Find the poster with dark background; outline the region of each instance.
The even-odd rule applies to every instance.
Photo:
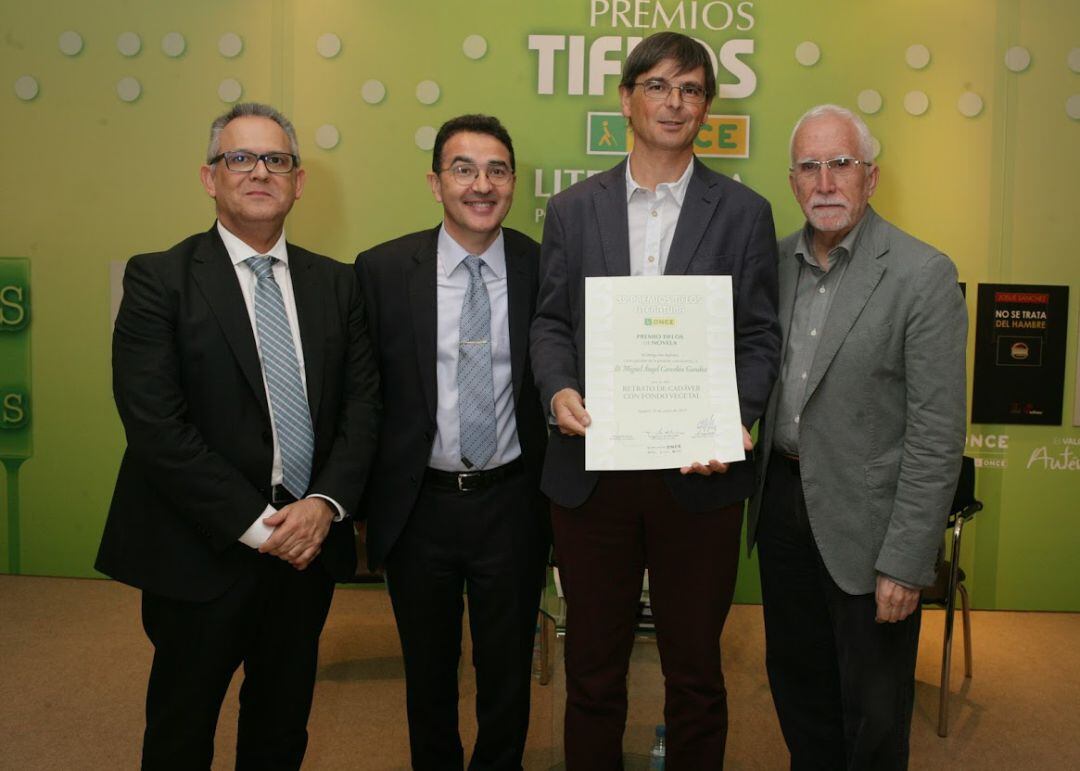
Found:
[[[1050,425],[1061,425],[1068,321],[1068,286],[1002,284],[979,284],[972,411],[972,423]]]

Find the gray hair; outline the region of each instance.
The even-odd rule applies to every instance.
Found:
[[[236,105],[226,113],[216,118],[211,125],[206,160],[208,165],[220,152],[220,135],[225,126],[235,119],[243,117],[261,117],[271,119],[281,127],[289,139],[290,151],[296,158],[297,166],[300,162],[299,147],[295,129],[292,123],[278,110],[268,105],[254,102],[247,102]]]
[[[792,164],[796,160],[794,156],[794,143],[796,135],[801,127],[808,121],[825,116],[834,116],[846,120],[855,128],[858,138],[860,160],[867,161],[873,161],[873,140],[870,130],[862,119],[849,109],[833,104],[824,104],[813,107],[803,114],[796,123],[792,131],[789,143],[789,154]]]

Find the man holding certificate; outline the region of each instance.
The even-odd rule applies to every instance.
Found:
[[[565,748],[568,769],[620,769],[627,703],[626,681],[643,570],[650,569],[650,595],[665,678],[668,765],[672,770],[722,767],[728,714],[718,641],[734,591],[744,499],[753,491],[754,475],[750,462],[713,456],[685,456],[664,469],[647,461],[681,440],[688,412],[678,412],[669,431],[654,428],[635,450],[641,464],[612,463],[594,471],[586,465],[586,437],[594,420],[587,408],[599,409],[585,389],[599,354],[618,348],[628,335],[641,343],[637,358],[616,359],[608,371],[631,381],[602,382],[604,412],[612,389],[623,400],[647,403],[643,416],[696,401],[696,389],[712,390],[712,371],[736,370],[737,396],[729,388],[744,448],[750,447],[748,430],[762,413],[778,370],[781,331],[777,320],[776,247],[771,208],[762,197],[694,160],[693,143],[717,89],[709,53],[690,37],[664,31],[641,41],[625,63],[620,86],[622,109],[633,129],[634,148],[626,161],[555,196],[549,203],[541,252],[541,283],[530,348],[536,380],[552,424],[541,488],[551,498],[556,553],[567,600]],[[669,340],[678,347],[689,339],[687,320],[696,318],[717,327],[718,353],[702,365],[709,372],[695,382],[685,359],[661,353]],[[628,305],[646,327],[628,332],[615,321],[606,340],[592,323],[586,360],[586,318],[598,308],[586,308],[586,276],[614,306]],[[697,277],[697,284],[715,286],[715,294],[665,289],[668,277]],[[639,434],[636,424],[625,421],[607,436],[616,444]],[[714,413],[700,414],[698,432],[713,433]],[[694,308],[703,303],[732,310],[701,315]],[[640,282],[640,293],[612,287],[621,281]]]

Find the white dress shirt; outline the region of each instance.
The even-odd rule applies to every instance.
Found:
[[[626,166],[627,209],[629,234],[630,272],[631,276],[662,276],[693,168],[693,158],[680,178],[674,182],[657,184],[655,192],[641,186],[633,179],[631,169],[632,155]]]
[[[267,256],[275,258],[272,268],[274,278],[281,291],[297,357],[301,380],[307,401],[306,376],[295,301],[289,269],[285,235],[284,230],[269,252],[261,253],[253,249],[218,222],[217,228],[237,275],[257,348],[260,344],[257,332],[254,305],[254,290],[257,279],[254,272],[245,261],[252,256]],[[256,549],[269,538],[275,528],[263,524],[263,519],[277,511],[269,504],[240,538],[241,543]],[[273,457],[270,484],[280,485],[283,479],[281,456],[272,409],[270,415],[273,444]],[[344,519],[344,509],[333,499],[321,494],[313,494],[309,497],[325,498],[336,510],[335,522]],[[268,406],[270,402],[270,394],[263,375],[263,380]]]
[[[437,344],[436,367],[437,388],[436,433],[429,462],[432,468],[447,471],[468,471],[461,459],[457,380],[461,310],[469,280],[468,270],[461,263],[470,254],[441,227],[438,235],[436,267],[437,299]],[[481,273],[489,297],[492,365],[496,420],[496,452],[483,468],[495,468],[515,460],[521,453],[517,432],[512,389],[508,311],[507,269],[503,234],[500,230],[498,237],[484,253],[477,255],[482,260]]]

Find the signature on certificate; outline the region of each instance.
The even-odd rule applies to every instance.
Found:
[[[696,428],[699,436],[704,435],[711,435],[716,433],[717,428],[715,418],[714,416],[710,416],[697,422]]]

